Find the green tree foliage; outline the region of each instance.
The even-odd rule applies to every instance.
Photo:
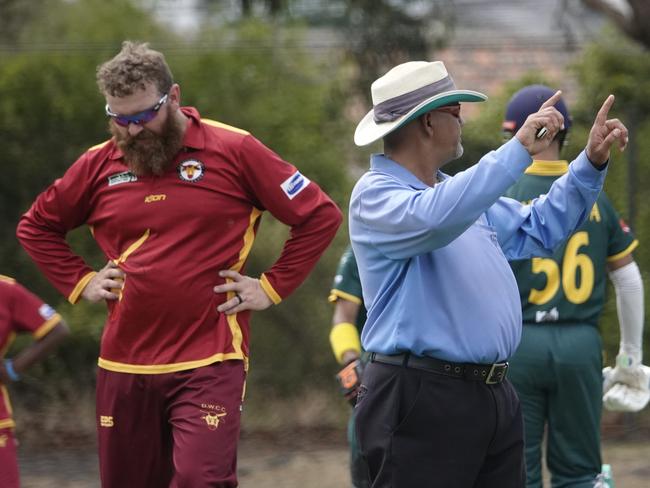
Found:
[[[0,43],[13,44],[20,38],[23,27],[37,15],[42,4],[42,0],[0,0]]]
[[[359,71],[357,83],[359,92],[369,99],[369,87],[373,81],[397,64],[407,61],[419,59],[427,59],[433,46],[427,35],[427,18],[410,15],[403,6],[387,0],[350,0],[347,2],[345,37],[348,50]]]
[[[307,25],[331,28],[332,32],[349,61],[351,69],[355,72],[352,83],[357,94],[369,102],[369,87],[374,80],[399,63],[412,60],[429,59],[433,49],[441,47],[445,43],[453,22],[453,2],[449,0],[438,0],[426,2],[413,2],[402,0],[245,0],[233,3],[220,0],[200,0],[199,4],[208,14],[209,22],[223,22],[223,16],[238,19],[263,18],[286,23],[302,22]]]
[[[237,10],[242,18],[249,19],[255,16],[254,13],[262,12],[264,17],[276,17],[280,15],[285,14],[289,7],[290,0],[238,0],[237,2],[218,0],[198,0],[197,5],[202,8],[214,11],[228,11]]]

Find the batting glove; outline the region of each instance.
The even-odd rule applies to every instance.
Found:
[[[643,409],[650,400],[650,367],[641,364],[636,360],[625,354],[618,354],[615,368],[607,367],[603,369],[603,403],[605,408],[610,411],[637,412]]]

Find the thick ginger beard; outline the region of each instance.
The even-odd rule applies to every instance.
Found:
[[[157,134],[146,127],[133,137],[126,131],[121,128],[116,127],[114,123],[109,122],[109,131],[115,138],[118,147],[123,153],[128,167],[136,176],[146,176],[150,175],[161,176],[172,166],[176,156],[182,147],[184,132],[183,122],[169,113],[161,129],[161,133]]]

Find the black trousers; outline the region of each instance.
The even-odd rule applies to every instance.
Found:
[[[362,453],[367,460],[372,488],[523,488],[525,484],[525,468],[523,452],[523,421],[519,401],[514,389],[507,379],[503,383],[488,385],[482,382],[446,376],[422,370],[373,362],[366,366],[355,409],[357,433]]]

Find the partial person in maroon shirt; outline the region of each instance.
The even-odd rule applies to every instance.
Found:
[[[11,278],[0,274],[0,488],[20,488],[16,446],[17,444],[14,432],[15,424],[12,415],[12,410],[6,385],[19,381],[24,371],[44,358],[60,344],[69,334],[68,328],[60,315],[36,296]],[[22,333],[30,334],[35,340],[13,357],[4,357],[16,335]]]
[[[120,53],[97,69],[97,82],[105,99],[111,139],[87,150],[63,175],[41,194],[21,220],[16,233],[23,246],[58,290],[74,304],[81,298],[94,302],[106,300],[109,310],[100,350],[97,390],[97,423],[102,487],[236,487],[236,455],[245,378],[249,359],[249,319],[251,310],[263,310],[289,295],[306,277],[333,238],[341,222],[341,212],[329,197],[314,183],[245,130],[203,118],[194,107],[181,107],[179,85],[175,83],[163,55],[143,44],[126,41]],[[244,268],[265,209],[292,229],[279,259],[258,278],[245,275]],[[109,262],[99,272],[92,269],[67,245],[66,232],[86,224]]]

